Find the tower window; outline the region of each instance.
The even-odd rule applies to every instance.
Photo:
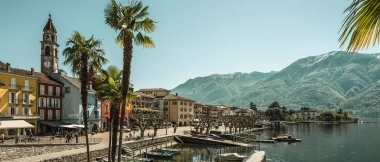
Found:
[[[49,35],[46,35],[46,41],[49,41]]]
[[[45,55],[50,55],[50,47],[48,46],[46,47],[45,48]]]

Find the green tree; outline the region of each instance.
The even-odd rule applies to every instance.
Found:
[[[87,112],[87,105],[88,89],[87,91],[88,76],[93,76],[97,71],[97,70],[101,69],[102,65],[109,61],[104,57],[105,53],[103,49],[100,48],[102,44],[101,40],[96,39],[92,36],[91,38],[87,39],[83,36],[77,31],[74,31],[71,37],[66,43],[66,47],[63,51],[63,55],[65,58],[64,65],[70,65],[71,71],[75,74],[79,75],[79,79],[81,84],[80,90],[81,94],[81,99],[83,111],[81,112]],[[88,126],[88,113],[83,113],[84,124],[86,132],[85,135],[86,141],[87,157],[87,161],[90,161],[90,154],[88,140],[88,132],[87,134]]]
[[[121,88],[122,72],[115,66],[110,65],[107,69],[101,70],[100,75],[99,83],[96,95],[96,97],[102,100],[106,100],[110,101],[110,105],[111,115],[110,114],[111,125],[109,145],[109,152],[108,161],[115,161],[117,141],[117,137],[119,117],[120,108],[123,101],[122,99],[121,92]]]
[[[290,117],[290,118],[293,122],[297,117],[297,115],[296,114],[292,114]]]
[[[363,49],[367,48],[371,43],[374,45],[379,44],[380,36],[379,38],[380,28],[378,27],[380,24],[379,18],[380,16],[380,0],[354,0],[344,11],[345,13],[348,12],[348,14],[344,20],[340,31],[343,31],[340,36],[339,40],[342,46],[347,43],[348,45],[346,50],[354,52]]]
[[[115,41],[123,48],[123,55],[122,94],[123,98],[126,98],[130,82],[131,64],[132,60],[133,48],[133,42],[136,45],[141,45],[145,48],[152,48],[156,46],[152,38],[146,35],[145,33],[150,33],[154,31],[156,27],[155,22],[149,18],[148,6],[144,7],[142,2],[131,1],[129,5],[125,6],[121,4],[116,2],[115,0],[111,0],[107,5],[104,11],[105,15],[105,23],[109,25],[113,29],[116,31],[120,31]],[[119,144],[119,148],[118,161],[122,160],[121,159],[122,140],[120,137]],[[122,104],[121,116],[125,116],[125,109],[126,105]],[[120,123],[124,123],[124,118],[120,118]],[[120,135],[122,138],[122,131],[120,131]],[[120,125],[120,129],[122,129],[122,125]]]
[[[252,102],[250,102],[250,109],[255,111],[256,113],[257,111],[257,109],[256,104],[255,104]]]
[[[276,101],[272,103],[269,107],[270,108],[280,108],[280,104]]]

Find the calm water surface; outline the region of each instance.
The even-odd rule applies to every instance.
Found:
[[[297,138],[303,139],[302,142],[287,144],[289,143],[278,143],[272,144],[260,143],[260,149],[266,152],[268,162],[380,162],[380,121],[375,121],[379,123],[346,124],[307,124],[287,125],[276,131],[269,130],[262,132],[261,139],[266,139],[283,133],[297,136]],[[182,145],[176,147],[182,149],[182,154],[176,156],[170,161],[181,162],[196,162],[205,161],[210,162],[214,161],[213,158],[219,151],[226,152],[236,152],[241,154],[248,155],[252,153],[252,150],[247,150],[246,148],[232,147],[209,147],[197,145]]]

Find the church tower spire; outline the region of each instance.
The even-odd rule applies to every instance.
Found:
[[[55,27],[51,18],[51,14],[49,12],[49,17],[47,22],[43,29],[43,38],[41,42],[40,40],[41,46],[41,72],[48,74],[53,73],[57,73],[58,71],[58,48],[59,46],[57,42],[57,31]]]

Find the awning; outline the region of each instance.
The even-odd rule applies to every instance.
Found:
[[[67,125],[71,125],[70,124],[60,121],[39,121],[40,123],[53,127],[66,127]]]
[[[0,129],[6,129],[23,128],[32,128],[36,127],[27,122],[23,120],[2,120],[4,121],[0,121]]]

